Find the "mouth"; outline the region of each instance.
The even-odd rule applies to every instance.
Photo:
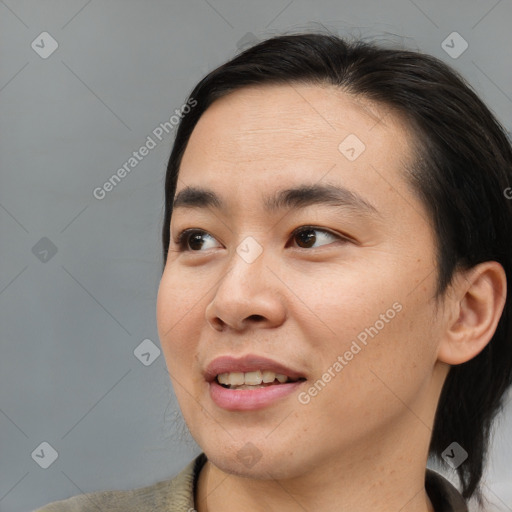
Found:
[[[215,404],[224,409],[232,411],[249,411],[264,408],[289,395],[298,389],[307,378],[304,374],[281,363],[264,357],[253,355],[248,355],[241,358],[237,358],[230,356],[225,356],[217,358],[208,365],[204,374],[205,380],[209,385],[210,395]]]
[[[257,371],[243,372],[227,372],[219,374],[215,377],[216,382],[226,389],[255,389],[284,384],[290,382],[306,381],[305,377],[293,378],[281,373],[276,373],[270,370],[255,370]]]
[[[215,381],[224,387],[234,388],[244,386],[264,386],[282,384],[288,382],[295,382],[299,380],[306,380],[306,375],[279,362],[265,357],[250,354],[242,357],[222,356],[215,359],[207,366],[203,376],[208,383]]]

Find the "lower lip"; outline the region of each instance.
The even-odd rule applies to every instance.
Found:
[[[225,388],[219,384],[214,380],[209,384],[210,395],[215,404],[224,409],[232,411],[245,411],[261,409],[270,405],[280,399],[293,393],[293,392],[306,381],[300,381],[274,385],[261,388],[239,390]]]

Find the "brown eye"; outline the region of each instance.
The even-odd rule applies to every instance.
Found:
[[[309,244],[314,244],[316,241],[315,229],[309,228],[308,229],[304,229],[294,234],[294,236],[297,241],[298,245],[303,248],[308,248],[312,246]]]
[[[204,238],[209,238],[214,241],[213,237],[204,231],[195,229],[187,229],[181,232],[180,232],[174,242],[178,244],[180,251],[193,251],[197,252],[201,250],[206,242],[205,242]]]
[[[302,248],[314,248],[314,243],[325,241],[329,239],[329,237],[335,240],[343,241],[347,241],[346,239],[329,231],[312,226],[304,226],[299,228],[293,232],[292,237],[297,240],[297,244]],[[321,245],[328,245],[329,242],[326,243]]]

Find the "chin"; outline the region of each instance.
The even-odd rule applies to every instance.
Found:
[[[225,473],[231,474],[239,477],[260,480],[278,480],[290,478],[293,474],[293,470],[290,466],[289,462],[276,464],[273,457],[267,457],[262,454],[260,459],[248,460],[241,460],[236,451],[230,454],[226,452],[207,454],[208,459],[217,467]]]
[[[264,413],[258,420],[244,417],[244,413],[233,418],[231,422],[218,418],[214,419],[203,409],[184,407],[181,412],[193,438],[212,464],[225,473],[241,477],[261,480],[294,478],[302,475],[315,467],[318,463],[317,457],[303,449],[306,443],[300,434],[302,430],[298,425],[278,426],[279,432],[273,432],[277,423],[265,421]]]
[[[250,478],[260,480],[284,480],[302,475],[308,466],[307,462],[304,458],[305,454],[285,447],[286,443],[281,439],[276,439],[278,443],[275,447],[268,439],[259,443],[245,442],[236,442],[231,439],[231,443],[227,446],[226,441],[206,443],[200,445],[210,462],[225,473],[244,478]],[[289,443],[291,447],[295,443]]]

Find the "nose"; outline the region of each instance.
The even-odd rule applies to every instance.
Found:
[[[286,317],[286,310],[283,289],[284,284],[269,267],[270,263],[264,252],[254,261],[250,262],[245,261],[238,253],[234,253],[229,266],[218,283],[211,301],[206,308],[205,313],[207,322],[217,331],[233,330],[242,331],[252,327],[270,328],[277,327],[283,323]]]

